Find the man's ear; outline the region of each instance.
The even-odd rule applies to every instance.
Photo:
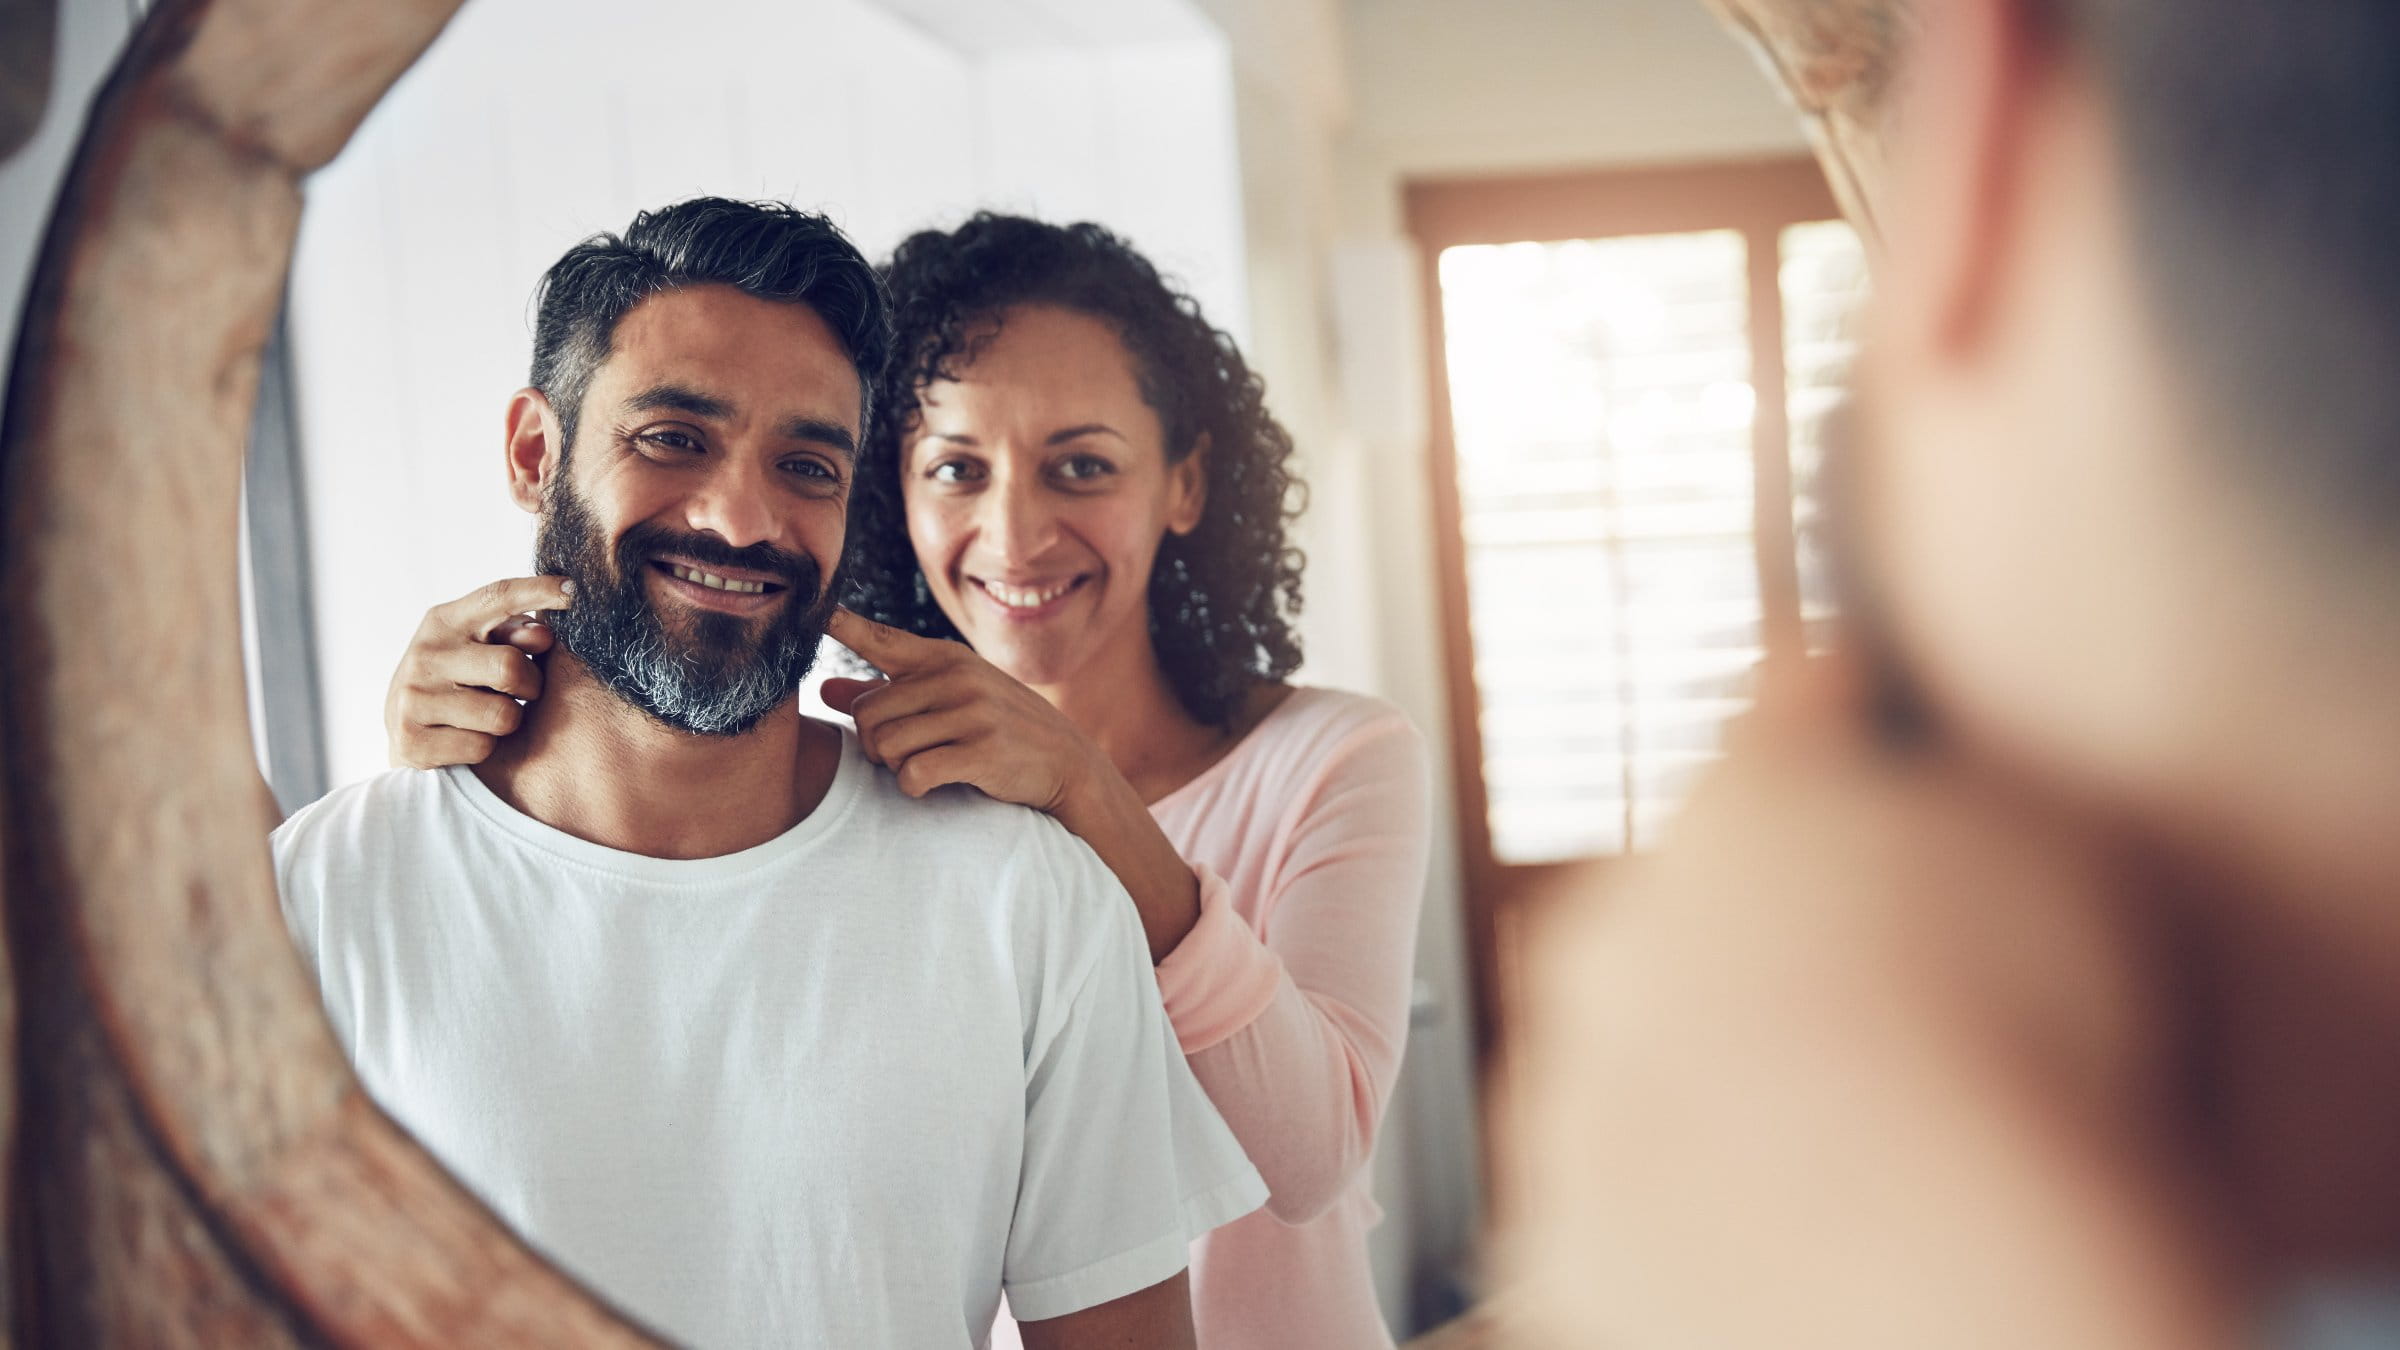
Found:
[[[1212,449],[1211,439],[1204,432],[1191,452],[1179,462],[1169,466],[1169,486],[1171,497],[1167,519],[1167,529],[1175,535],[1189,535],[1204,517],[1207,501],[1207,458]]]
[[[1970,351],[1987,335],[2012,267],[2024,265],[2022,218],[2040,184],[2028,152],[2038,139],[2037,123],[2063,84],[2060,45],[2034,0],[1947,0],[1929,11],[1907,59],[1895,125],[1901,145],[1893,176],[1888,290],[1911,299],[1903,319],[1906,342],[1939,357]]]
[[[563,470],[565,446],[561,426],[547,397],[538,389],[530,387],[519,390],[509,402],[506,417],[506,468],[512,497],[522,509],[537,515],[542,511],[552,479]]]

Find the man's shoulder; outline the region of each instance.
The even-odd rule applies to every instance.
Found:
[[[906,870],[916,889],[947,893],[981,910],[1004,912],[1017,924],[1036,924],[1070,915],[1088,916],[1092,910],[1128,906],[1120,884],[1085,843],[1045,812],[991,798],[968,786],[947,786],[912,800],[888,771],[867,766],[872,776],[860,794],[859,810],[872,820],[873,851],[894,870]]]
[[[390,886],[414,869],[408,841],[426,838],[448,790],[443,771],[396,769],[336,789],[292,814],[270,837],[279,896],[287,923],[313,967],[330,909],[353,914],[378,909]]]
[[[334,789],[293,813],[270,836],[277,859],[355,843],[365,836],[393,831],[439,808],[447,770],[399,769],[390,770]]]
[[[942,868],[989,869],[1013,860],[1042,862],[1088,850],[1050,815],[1032,808],[998,800],[970,787],[956,784],[935,789],[921,798],[909,798],[892,772],[866,763],[862,758],[859,765],[866,775],[858,806],[875,828],[914,859]]]

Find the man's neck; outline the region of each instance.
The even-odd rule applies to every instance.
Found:
[[[2400,677],[2400,662],[2359,651],[2311,653],[2286,645],[2260,655],[2245,691],[2220,710],[2209,756],[2188,766],[2185,808],[2163,834],[2186,886],[2184,992],[2202,1039],[2194,1061],[2206,1067],[2212,1149],[2229,1174],[2236,1224],[2277,1264],[2323,1269],[2400,1259],[2400,1083],[2394,1072],[2400,1019],[2400,832],[2392,823],[2400,794],[2400,715],[2387,692]]]
[[[766,842],[790,829],[817,807],[830,787],[839,755],[839,732],[798,715],[796,698],[788,699],[747,734],[705,737],[668,728],[626,703],[565,650],[548,656],[543,696],[526,705],[524,722],[517,734],[502,739],[492,757],[472,771],[508,805],[550,826],[603,846],[658,859],[694,859],[721,856]]]

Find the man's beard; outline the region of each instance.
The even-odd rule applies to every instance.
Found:
[[[576,582],[573,607],[547,616],[560,644],[623,700],[666,726],[701,735],[730,736],[745,734],[796,691],[814,661],[833,605],[834,587],[822,586],[815,561],[761,543],[738,549],[710,536],[677,533],[652,523],[635,524],[610,548],[587,504],[561,476],[550,495],[536,539],[536,571]],[[773,574],[788,592],[780,608],[761,619],[694,609],[673,626],[657,611],[647,590],[652,558],[663,552],[697,563]]]

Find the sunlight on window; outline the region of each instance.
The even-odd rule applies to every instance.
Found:
[[[1448,248],[1439,261],[1491,832],[1498,861],[1534,864],[1648,845],[1699,769],[1716,756],[1723,722],[1743,706],[1747,675],[1760,657],[1761,609],[1752,527],[1754,394],[1749,364],[1746,243],[1737,231]]]
[[[1866,258],[1859,238],[1847,222],[1825,221],[1789,226],[1781,232],[1779,279],[1785,319],[1784,337],[1791,458],[1802,616],[1811,650],[1820,650],[1835,605],[1822,542],[1822,501],[1818,486],[1827,416],[1841,403],[1857,345],[1852,320],[1867,290]]]

